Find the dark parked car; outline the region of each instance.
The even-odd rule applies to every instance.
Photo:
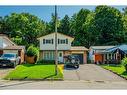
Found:
[[[4,53],[0,58],[0,66],[9,66],[14,67],[19,64],[20,60],[20,57],[15,53]]]
[[[66,67],[70,66],[76,68],[76,69],[79,68],[80,61],[78,57],[79,56],[74,55],[70,55],[65,57],[66,59],[65,65]]]

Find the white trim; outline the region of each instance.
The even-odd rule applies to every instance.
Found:
[[[74,38],[64,34],[57,32],[57,36],[58,34],[66,36],[68,38],[72,39],[73,42]],[[37,38],[39,40],[45,37],[56,33],[54,32],[49,34],[48,34],[41,37]]]

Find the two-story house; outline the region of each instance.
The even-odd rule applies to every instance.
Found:
[[[10,38],[3,34],[0,34],[0,56],[4,53],[16,53],[19,57],[20,55],[21,60],[20,61],[21,63],[24,62],[25,46],[19,46],[15,44],[15,43],[10,40],[12,39],[8,39]]]
[[[75,39],[72,37],[68,36],[61,33],[57,33],[57,40],[58,46],[57,44],[58,54],[58,61],[62,62],[66,62],[64,60],[64,56],[71,55],[77,55],[79,57],[80,61],[81,64],[86,63],[87,63],[87,53],[88,49],[83,46],[71,46],[72,42]],[[55,60],[55,33],[51,33],[51,34],[46,35],[39,38],[38,39],[40,43],[40,59],[47,60]]]

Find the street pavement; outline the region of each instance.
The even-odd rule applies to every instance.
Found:
[[[125,82],[101,82],[87,81],[81,80],[83,81],[79,80],[81,81],[70,81],[64,80],[66,81],[16,81],[18,82],[14,81],[10,83],[9,82],[5,85],[4,83],[4,85],[0,85],[0,90],[11,90],[9,89],[17,90],[15,89],[20,90],[20,89],[23,90],[29,90],[34,89],[38,90],[43,89],[63,89],[67,90],[72,89],[110,89],[108,90],[113,89],[127,89],[127,83]]]
[[[118,76],[113,73],[98,66],[93,64],[83,64],[85,65],[80,65],[80,68],[75,70],[76,69],[65,69],[64,72],[64,81],[14,81],[0,80],[0,90],[15,89],[47,89],[67,89],[65,90],[74,89],[127,89],[127,80],[124,79]]]

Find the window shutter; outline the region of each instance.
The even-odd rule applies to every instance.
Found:
[[[43,39],[43,44],[45,44],[45,39]]]
[[[60,43],[60,39],[58,39],[58,45]]]
[[[52,45],[53,43],[53,38],[52,40]]]
[[[66,44],[68,44],[68,39],[66,39]]]

